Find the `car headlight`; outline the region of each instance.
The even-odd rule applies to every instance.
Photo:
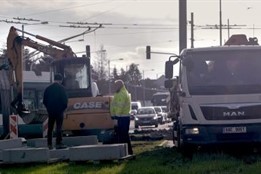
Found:
[[[138,117],[135,117],[135,120],[138,121],[139,120]]]
[[[185,129],[185,134],[191,134],[196,135],[194,134],[199,134],[199,129],[196,127],[192,128],[189,128]]]
[[[154,120],[159,118],[156,116],[153,117]]]

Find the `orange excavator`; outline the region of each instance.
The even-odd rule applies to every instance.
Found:
[[[23,102],[23,63],[22,52],[23,46],[27,46],[43,53],[51,56],[53,60],[50,66],[50,79],[52,80],[55,73],[59,73],[63,75],[63,85],[65,86],[67,94],[69,98],[68,107],[65,113],[63,128],[64,131],[74,134],[89,134],[89,132],[97,134],[103,133],[106,139],[109,138],[105,134],[111,135],[114,127],[114,124],[111,118],[109,106],[110,106],[111,97],[107,96],[93,96],[92,87],[91,76],[90,59],[87,57],[77,57],[76,55],[69,46],[38,35],[34,35],[30,33],[11,27],[7,40],[7,54],[10,65],[11,74],[9,78],[10,82],[18,93],[10,105],[15,108],[20,117],[30,125],[30,120],[37,120],[37,118],[29,119],[30,115],[30,111],[25,106]],[[22,32],[24,34],[35,37],[37,39],[49,43],[46,45],[42,44],[32,40],[28,37],[23,37],[19,36],[18,32]]]
[[[11,84],[15,86],[17,90],[17,94],[14,100],[12,101],[11,106],[15,108],[20,116],[25,115],[29,113],[22,101],[23,95],[23,75],[22,48],[24,46],[28,46],[35,49],[43,52],[57,59],[68,58],[76,57],[76,56],[72,51],[70,47],[62,44],[37,35],[35,36],[36,38],[47,42],[58,47],[63,49],[63,50],[48,46],[42,45],[29,39],[30,38],[25,39],[19,36],[17,32],[19,30],[11,26],[10,31],[7,40],[7,55],[9,59],[11,67],[11,71],[15,73],[15,77],[14,77],[11,72],[11,76],[9,77]],[[28,34],[30,33],[25,32]]]

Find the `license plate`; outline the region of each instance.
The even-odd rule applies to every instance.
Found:
[[[224,135],[225,134],[234,133],[246,133],[247,132],[246,127],[224,127],[223,130]]]

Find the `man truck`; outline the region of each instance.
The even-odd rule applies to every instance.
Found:
[[[256,38],[247,39],[246,35],[233,35],[224,46],[184,49],[179,56],[171,56],[165,65],[165,75],[167,79],[164,86],[170,90],[170,114],[173,118],[173,141],[176,147],[182,150],[187,151],[199,146],[241,143],[252,143],[259,144],[261,140],[261,48],[258,44]],[[174,67],[177,67],[178,77],[173,79]]]

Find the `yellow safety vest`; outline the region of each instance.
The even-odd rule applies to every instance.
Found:
[[[131,108],[131,99],[130,95],[124,85],[120,90],[119,92],[116,92],[110,106],[110,112],[112,116],[128,116],[130,112]]]

